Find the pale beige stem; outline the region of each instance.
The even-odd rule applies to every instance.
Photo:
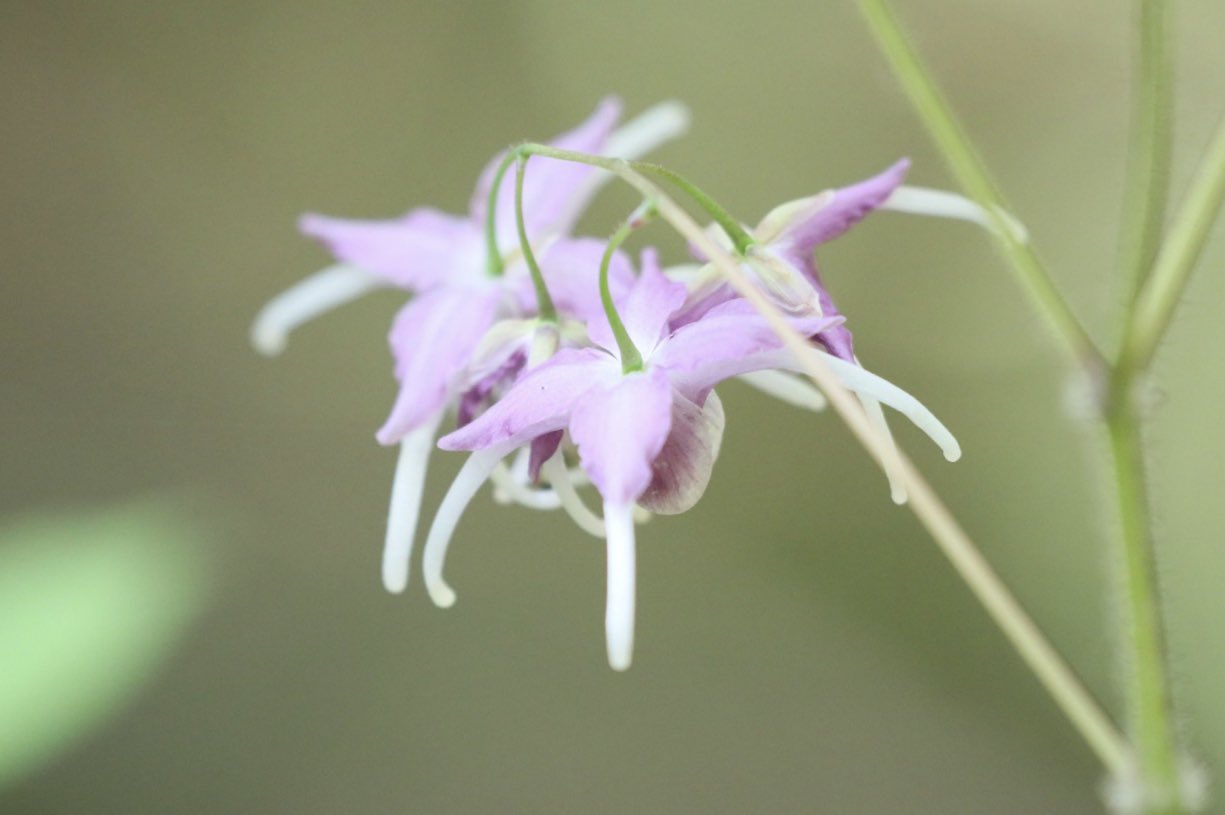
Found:
[[[888,473],[892,473],[910,495],[908,505],[1027,664],[1112,775],[1124,776],[1132,765],[1132,751],[1127,740],[1014,597],[907,456],[878,432],[851,393],[843,386],[803,336],[793,329],[775,306],[747,279],[736,260],[703,230],[691,216],[657,186],[625,163],[616,161],[611,169],[657,206],[662,217],[711,260],[731,284],[766,319],[864,447]]]

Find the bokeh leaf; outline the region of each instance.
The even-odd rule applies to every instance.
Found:
[[[202,606],[206,584],[199,527],[184,509],[168,501],[149,501],[105,510],[48,512],[0,527],[0,788],[43,765],[100,724],[138,692],[159,667]]]

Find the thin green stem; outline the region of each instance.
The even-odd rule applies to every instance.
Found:
[[[518,148],[525,153],[591,165],[616,173],[621,166],[627,166],[638,172],[663,179],[674,185],[707,214],[726,232],[736,248],[737,253],[743,255],[755,241],[743,226],[723,207],[702,189],[677,172],[656,164],[590,155],[534,143],[525,143]]]
[[[516,149],[524,155],[540,156],[597,167],[613,173],[618,174],[620,168],[628,166],[629,162],[620,158],[612,158],[554,147],[550,145],[531,142],[526,142],[519,145]]]
[[[1128,724],[1137,752],[1136,772],[1142,810],[1146,815],[1179,815],[1187,811],[1180,788],[1178,742],[1167,678],[1162,613],[1150,521],[1142,433],[1136,384],[1144,375],[1208,231],[1225,188],[1205,194],[1197,181],[1169,239],[1162,245],[1172,147],[1172,69],[1168,39],[1169,15],[1166,0],[1137,0],[1138,57],[1131,127],[1131,143],[1124,200],[1121,269],[1129,304],[1118,360],[1115,364],[1103,415],[1110,443],[1120,525],[1121,566],[1125,600],[1124,641],[1128,650]],[[1154,283],[1163,299],[1154,316]],[[1182,250],[1171,267],[1171,250]],[[1188,205],[1194,206],[1190,217],[1185,213]]]
[[[1152,271],[1138,295],[1126,329],[1119,367],[1132,372],[1141,372],[1147,369],[1161,340],[1167,331],[1195,264],[1208,238],[1213,224],[1225,202],[1225,117],[1223,117],[1194,176],[1190,189],[1173,220],[1166,239],[1158,252]]]
[[[498,167],[492,180],[488,196],[485,228],[487,267],[487,273],[492,277],[500,277],[504,270],[503,258],[497,240],[496,224],[497,208],[497,201],[501,185],[505,175],[511,164],[518,160],[520,154],[518,150],[512,148],[507,153]]]
[[[525,224],[523,208],[523,189],[527,163],[531,156],[518,155],[515,191],[515,217],[521,252],[530,274],[537,299],[539,319],[544,322],[557,323],[557,312],[531,246]]]
[[[654,205],[649,201],[644,201],[617,229],[610,238],[602,257],[599,273],[599,289],[602,304],[618,346],[624,374],[642,370],[644,366],[643,358],[629,335],[616,309],[610,289],[609,274],[611,258],[632,232],[644,225],[654,214]]]
[[[1124,198],[1121,263],[1127,287],[1127,300],[1131,303],[1151,269],[1158,250],[1166,214],[1172,146],[1172,63],[1169,39],[1169,3],[1165,0],[1137,0],[1137,56],[1132,106],[1129,155]]]
[[[1016,275],[1040,312],[1044,314],[1077,363],[1093,374],[1100,374],[1106,366],[1102,355],[1059,291],[1033,247],[1019,237],[1003,215],[1008,210],[996,185],[945,97],[903,31],[887,0],[859,0],[859,6],[881,49],[919,116],[966,194],[980,204],[991,217],[1000,246]]]
[[[1108,416],[1107,425],[1113,459],[1121,532],[1127,620],[1126,637],[1130,652],[1129,724],[1137,749],[1139,779],[1145,813],[1153,815],[1185,812],[1180,802],[1179,770],[1170,699],[1164,669],[1166,665],[1158,588],[1152,552],[1140,424],[1137,414],[1127,405]]]
[[[731,239],[738,254],[743,255],[755,241],[739,222],[711,197],[695,184],[676,172],[657,164],[642,162],[631,162],[631,167],[642,174],[664,179],[678,188],[715,220]]]

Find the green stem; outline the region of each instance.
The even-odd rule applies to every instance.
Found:
[[[678,188],[713,218],[727,234],[736,248],[737,254],[743,256],[755,241],[739,222],[712,198],[695,184],[674,171],[657,164],[642,162],[632,162],[631,167],[638,172],[666,180]]]
[[[667,180],[679,189],[723,228],[735,245],[738,254],[743,255],[755,241],[739,222],[722,206],[698,186],[680,174],[659,165],[642,162],[632,162],[617,158],[608,158],[571,151],[535,143],[525,143],[518,148],[526,154],[537,155],[594,166],[616,173],[625,168]]]
[[[1165,674],[1160,600],[1153,565],[1153,550],[1144,477],[1144,465],[1137,388],[1148,372],[1158,346],[1172,322],[1174,312],[1225,199],[1225,122],[1223,118],[1164,242],[1128,316],[1105,415],[1112,448],[1122,524],[1122,542],[1132,671],[1129,701],[1131,724],[1138,751],[1140,782],[1145,793],[1146,813],[1174,815],[1188,811],[1180,798],[1177,738]]]
[[[1178,302],[1181,298],[1193,269],[1225,200],[1225,117],[1223,117],[1195,174],[1190,189],[1172,223],[1166,239],[1158,253],[1152,270],[1136,299],[1125,334],[1120,366],[1130,371],[1140,372],[1147,369],[1158,345],[1168,329]]]
[[[504,176],[512,163],[518,160],[521,151],[512,148],[507,153],[497,168],[490,187],[487,204],[485,227],[487,266],[487,273],[492,277],[498,277],[502,275],[504,267],[500,249],[498,245],[496,229],[497,199]]]
[[[644,366],[643,358],[630,337],[616,309],[611,293],[609,279],[609,270],[612,256],[633,231],[645,224],[654,215],[654,205],[649,201],[644,201],[618,228],[610,238],[602,257],[599,273],[599,286],[601,301],[618,346],[624,374],[643,370]]]
[[[554,147],[549,145],[530,142],[519,144],[517,149],[525,155],[536,155],[598,167],[616,174],[620,168],[628,166],[630,162],[620,158],[612,158]]]
[[[1138,0],[1136,11],[1138,35],[1137,65],[1130,132],[1131,138],[1124,199],[1121,264],[1127,281],[1127,299],[1130,303],[1143,284],[1157,253],[1165,218],[1172,147],[1172,63],[1169,46],[1168,3],[1164,0]]]
[[[1145,812],[1151,815],[1172,815],[1185,811],[1179,800],[1179,770],[1169,691],[1166,683],[1161,611],[1153,557],[1139,418],[1123,394],[1124,404],[1108,416],[1106,421],[1112,452],[1121,530],[1127,621],[1126,636],[1130,654],[1129,721],[1132,737],[1137,746],[1138,771]],[[1124,393],[1130,387],[1124,382],[1120,388]]]
[[[527,163],[531,156],[520,155],[517,164],[515,195],[515,209],[516,225],[522,254],[530,273],[538,305],[538,317],[543,322],[557,323],[557,312],[530,244],[526,229],[523,210],[523,189]]]
[[[1058,290],[1042,262],[1030,244],[1022,241],[1002,214],[1008,210],[984,164],[944,96],[904,33],[887,0],[859,0],[859,6],[881,49],[919,116],[966,194],[980,204],[991,217],[1004,255],[1040,312],[1044,314],[1076,361],[1092,374],[1100,374],[1105,368],[1104,358]]]

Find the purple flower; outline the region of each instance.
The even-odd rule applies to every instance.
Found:
[[[749,247],[741,264],[747,275],[786,313],[800,315],[842,316],[820,274],[815,257],[817,247],[843,234],[873,211],[883,209],[967,220],[993,229],[991,218],[981,207],[958,195],[936,190],[901,185],[910,163],[904,158],[882,172],[859,183],[782,204],[768,213],[750,233],[755,242]],[[693,316],[735,295],[710,263],[696,274],[687,312]],[[837,359],[858,366],[851,332],[842,319],[812,336]],[[860,392],[859,398],[872,423],[887,437],[891,435],[878,400]],[[901,485],[889,473],[892,497],[899,504],[908,499]],[[1004,216],[1010,227],[1023,236],[1023,227]],[[754,384],[767,387],[780,381],[757,379]]]
[[[966,220],[994,229],[990,216],[978,205],[954,193],[902,184],[909,167],[909,159],[902,159],[877,175],[847,187],[830,189],[816,195],[784,203],[770,211],[750,233],[755,242],[747,251],[743,268],[781,310],[796,314],[811,313],[838,317],[840,313],[816,266],[814,252],[819,246],[844,234],[869,214],[879,209]],[[711,264],[697,274],[690,301],[690,308],[700,308],[734,295]],[[845,323],[839,323],[816,337],[834,356],[854,362],[853,341]],[[1005,215],[1011,229],[1024,238],[1024,228]],[[730,246],[720,230],[719,237]]]
[[[325,244],[339,262],[271,300],[256,319],[251,335],[256,348],[271,355],[283,350],[289,332],[302,323],[370,291],[390,285],[416,293],[396,317],[389,335],[399,393],[387,420],[376,436],[381,443],[401,445],[391,500],[383,565],[383,581],[391,592],[404,590],[430,447],[443,416],[465,390],[481,386],[489,370],[472,370],[474,359],[499,366],[535,336],[535,326],[507,340],[505,348],[480,348],[496,321],[533,315],[536,306],[515,230],[513,184],[502,184],[495,202],[495,238],[505,271],[499,276],[489,275],[485,229],[490,186],[500,155],[482,173],[466,216],[451,215],[431,208],[417,208],[398,219],[363,222],[308,214],[301,219],[301,231]],[[534,163],[524,185],[524,214],[528,235],[559,308],[571,315],[588,317],[598,306],[594,276],[603,247],[598,241],[565,237],[605,178],[590,167],[566,162],[541,161]],[[687,112],[676,103],[661,104],[614,132],[621,104],[613,98],[603,100],[588,120],[552,141],[555,146],[591,153],[636,157],[687,129]],[[613,278],[624,286],[629,270],[623,257],[614,264]]]
[[[428,591],[438,606],[451,606],[456,596],[442,578],[443,561],[451,535],[464,508],[498,462],[511,451],[545,435],[565,430],[577,449],[580,464],[602,496],[608,560],[606,630],[610,665],[621,671],[629,666],[632,653],[634,605],[634,505],[665,514],[685,511],[699,499],[708,482],[722,433],[723,413],[711,388],[725,379],[755,370],[798,367],[767,322],[743,300],[731,299],[711,308],[699,318],[675,327],[671,321],[683,309],[688,289],[661,274],[652,254],[645,253],[641,275],[618,309],[632,342],[644,359],[643,369],[627,373],[606,319],[590,320],[589,334],[596,347],[563,350],[525,375],[482,415],[440,440],[442,449],[473,451],[441,505],[426,543],[423,570]],[[913,398],[875,376],[827,355],[827,360],[849,387],[902,409],[944,445],[957,445],[941,424]],[[811,336],[832,327],[842,318],[807,315],[793,318],[796,328]]]
[[[639,276],[617,247],[629,229],[619,231],[610,245],[569,234],[589,201],[609,176],[586,164],[541,158],[521,177],[523,209],[517,212],[514,183],[493,184],[517,154],[502,153],[482,171],[466,215],[454,215],[424,207],[381,222],[305,215],[300,230],[324,244],[338,262],[271,300],[251,329],[254,345],[269,355],[281,352],[291,331],[306,321],[377,288],[396,288],[413,294],[394,320],[389,338],[399,390],[389,416],[376,435],[380,443],[399,446],[383,559],[383,582],[393,593],[405,589],[430,450],[444,417],[454,410],[458,425],[438,446],[472,453],[448,491],[431,526],[423,558],[424,583],[436,604],[449,607],[456,597],[441,575],[449,542],[467,504],[487,479],[495,481],[495,497],[542,509],[564,508],[583,530],[607,540],[608,582],[605,624],[610,665],[623,671],[632,659],[635,597],[635,521],[643,513],[677,514],[691,508],[705,491],[719,452],[725,418],[714,386],[738,376],[797,405],[819,409],[822,397],[792,374],[817,354],[885,431],[882,403],[904,413],[954,460],[961,453],[949,431],[913,397],[859,366],[845,322],[818,273],[813,251],[880,207],[993,223],[981,210],[955,195],[901,186],[905,160],[864,182],[779,206],[738,243],[741,265],[812,343],[805,351],[790,350],[757,312],[724,282],[711,264],[688,271],[661,272],[653,251],[644,251]],[[610,97],[584,122],[551,142],[557,148],[633,159],[687,129],[687,112],[667,102],[615,131],[621,105]],[[585,506],[574,489],[577,478],[587,478],[602,497],[602,516]],[[527,247],[540,265],[535,281],[524,258]],[[565,459],[572,449],[582,470],[570,471]],[[517,451],[509,470],[502,460]]]

